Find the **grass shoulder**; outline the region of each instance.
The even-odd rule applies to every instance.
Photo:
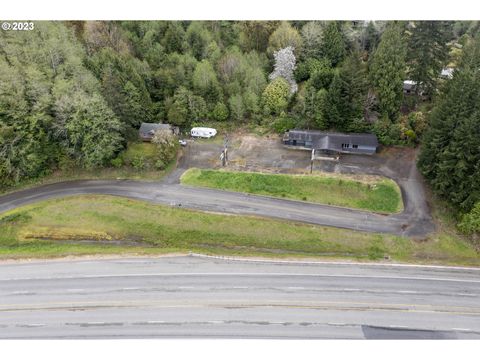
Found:
[[[181,182],[186,185],[197,186],[284,198],[359,209],[388,214],[401,212],[404,208],[399,187],[393,180],[376,176],[366,176],[355,178],[344,175],[327,175],[323,174],[305,175],[272,174],[251,172],[240,172],[191,168],[182,175]]]
[[[407,238],[382,234],[374,234],[322,226],[317,226],[250,216],[225,215],[208,213],[111,196],[86,195],[54,199],[22,207],[0,215],[0,258],[51,257],[94,254],[136,254],[147,255],[191,251],[209,254],[276,257],[317,258],[338,258],[360,261],[379,260],[387,256],[394,261],[421,263],[436,263],[480,266],[480,257],[468,243],[444,237],[417,242]]]

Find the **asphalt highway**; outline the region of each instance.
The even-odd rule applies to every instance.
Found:
[[[285,338],[372,339],[480,339],[480,269],[328,263],[305,263],[237,261],[194,256],[155,258],[121,258],[113,259],[4,262],[0,264],[0,339],[90,338]]]

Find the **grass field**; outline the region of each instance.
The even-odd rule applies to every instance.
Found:
[[[363,181],[344,178],[315,175],[297,175],[271,174],[248,172],[234,172],[214,170],[194,169],[189,169],[183,175],[181,179],[182,184],[264,195],[346,207],[362,209],[382,213],[395,213],[404,210],[400,190],[394,181],[384,178],[376,178],[376,180]]]
[[[110,196],[95,196],[91,195],[56,199],[30,205],[0,215],[0,258],[45,257],[92,254],[152,254],[193,251],[212,254],[273,256],[278,257],[304,257],[345,258],[355,260],[381,259],[388,255],[395,261],[476,265],[480,265],[480,257],[469,244],[449,236],[434,237],[421,242],[416,242],[409,239],[390,235],[375,234],[254,217],[214,214],[177,208]]]

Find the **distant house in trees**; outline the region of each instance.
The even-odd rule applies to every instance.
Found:
[[[404,94],[414,94],[416,90],[417,86],[417,82],[412,80],[405,80],[403,83],[403,90]]]
[[[285,147],[307,150],[315,150],[316,153],[323,153],[328,155],[332,155],[344,153],[353,154],[362,154],[371,155],[375,153],[379,144],[377,138],[374,134],[362,133],[346,133],[328,132],[309,130],[290,130],[285,133],[283,137],[283,143]]]
[[[140,128],[139,131],[139,135],[142,140],[148,142],[150,142],[152,139],[156,130],[162,129],[172,131],[173,134],[178,135],[179,133],[179,128],[175,126],[173,126],[169,124],[147,123],[142,123]]]
[[[453,76],[454,68],[448,67],[443,69],[442,70],[440,75],[442,78],[451,79]]]

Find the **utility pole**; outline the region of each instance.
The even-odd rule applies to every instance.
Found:
[[[224,166],[226,165],[225,154],[223,150],[220,155],[220,159],[223,167]]]
[[[222,152],[223,159],[222,157],[223,166],[225,166],[227,164],[228,160],[228,144],[229,140],[228,138],[228,134],[225,134],[224,139],[224,148]]]
[[[311,167],[310,171],[311,169],[310,173],[312,174],[313,172],[313,165],[315,153],[315,149],[312,149],[311,160]]]

